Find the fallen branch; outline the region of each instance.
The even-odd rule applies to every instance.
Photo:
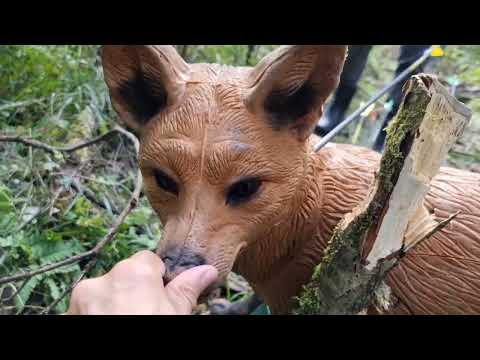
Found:
[[[0,278],[0,285],[4,284],[23,280],[28,279],[37,275],[45,273],[54,270],[58,268],[67,266],[76,263],[92,256],[93,254],[93,250],[91,250],[78,255],[77,255],[56,263],[41,267],[35,270],[7,277]]]
[[[457,139],[463,132],[471,116],[470,111],[462,104],[455,100],[437,80],[425,75],[413,76],[404,88],[404,99],[397,116],[389,128],[386,147],[374,182],[366,199],[342,220],[336,228],[327,248],[322,263],[317,267],[311,281],[298,299],[297,314],[364,314],[374,301],[381,304],[384,311],[389,303],[389,292],[383,281],[388,272],[407,251],[442,229],[459,214],[454,214],[439,224],[424,206],[424,198],[428,192],[431,181],[440,168],[441,163]]]
[[[77,286],[79,282],[83,280],[85,276],[89,273],[96,263],[96,258],[93,258],[85,267],[85,268],[80,275],[71,285],[67,287],[64,291],[57,299],[41,312],[42,315],[47,314],[49,314],[51,310],[55,308],[60,301],[64,298]]]
[[[77,144],[72,145],[67,147],[55,147],[33,139],[16,136],[0,135],[0,142],[11,142],[24,144],[24,145],[43,150],[52,154],[55,154],[56,152],[65,153],[72,153],[79,150],[107,140],[120,133],[126,135],[126,131],[117,126],[112,130],[91,140]]]
[[[31,279],[26,279],[21,285],[21,286],[17,289],[8,297],[2,300],[3,303],[6,303],[14,299],[26,285],[30,280]]]
[[[99,201],[96,197],[94,193],[88,188],[83,186],[81,182],[78,178],[74,177],[72,180],[72,186],[78,193],[83,195],[91,202],[97,206],[112,213],[114,215],[118,215],[119,213],[117,209],[113,207],[112,206],[107,200],[104,196],[103,202]]]

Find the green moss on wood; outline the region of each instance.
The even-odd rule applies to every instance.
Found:
[[[297,300],[297,307],[294,314],[355,314],[367,308],[371,301],[376,288],[383,278],[385,273],[393,263],[389,262],[379,263],[376,268],[371,271],[367,271],[361,262],[361,252],[362,246],[369,232],[373,229],[376,222],[385,207],[397,181],[401,170],[416,133],[424,117],[426,109],[431,97],[423,82],[416,79],[410,80],[406,95],[396,117],[391,123],[387,130],[387,141],[383,157],[380,163],[380,168],[372,188],[374,195],[367,207],[353,221],[347,225],[342,222],[337,226],[332,237],[329,242],[322,262],[315,270],[311,280]]]

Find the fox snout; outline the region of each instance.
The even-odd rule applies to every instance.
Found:
[[[207,264],[206,260],[203,256],[188,248],[179,246],[175,246],[157,253],[165,264],[166,271],[164,277],[164,283],[167,284],[171,281],[177,276],[183,272],[191,268]]]

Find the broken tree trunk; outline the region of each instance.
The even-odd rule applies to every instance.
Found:
[[[298,307],[293,313],[300,314],[363,314],[373,305],[378,309],[388,310],[389,294],[383,280],[388,272],[407,251],[446,225],[456,214],[442,224],[435,221],[425,208],[423,203],[431,182],[454,143],[463,132],[471,116],[470,111],[462,104],[452,97],[436,79],[426,75],[419,75],[411,78],[404,87],[404,99],[396,117],[388,129],[387,142],[378,173],[365,200],[343,218],[336,228],[327,248],[322,263],[317,267],[311,280],[298,299]]]

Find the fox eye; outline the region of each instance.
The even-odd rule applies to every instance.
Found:
[[[154,172],[154,176],[157,184],[160,188],[167,192],[171,193],[177,196],[179,195],[178,187],[177,183],[166,174],[160,170],[156,169]]]
[[[261,179],[255,178],[248,178],[240,181],[232,185],[228,190],[226,200],[227,205],[235,206],[248,201],[258,192],[262,183]]]

